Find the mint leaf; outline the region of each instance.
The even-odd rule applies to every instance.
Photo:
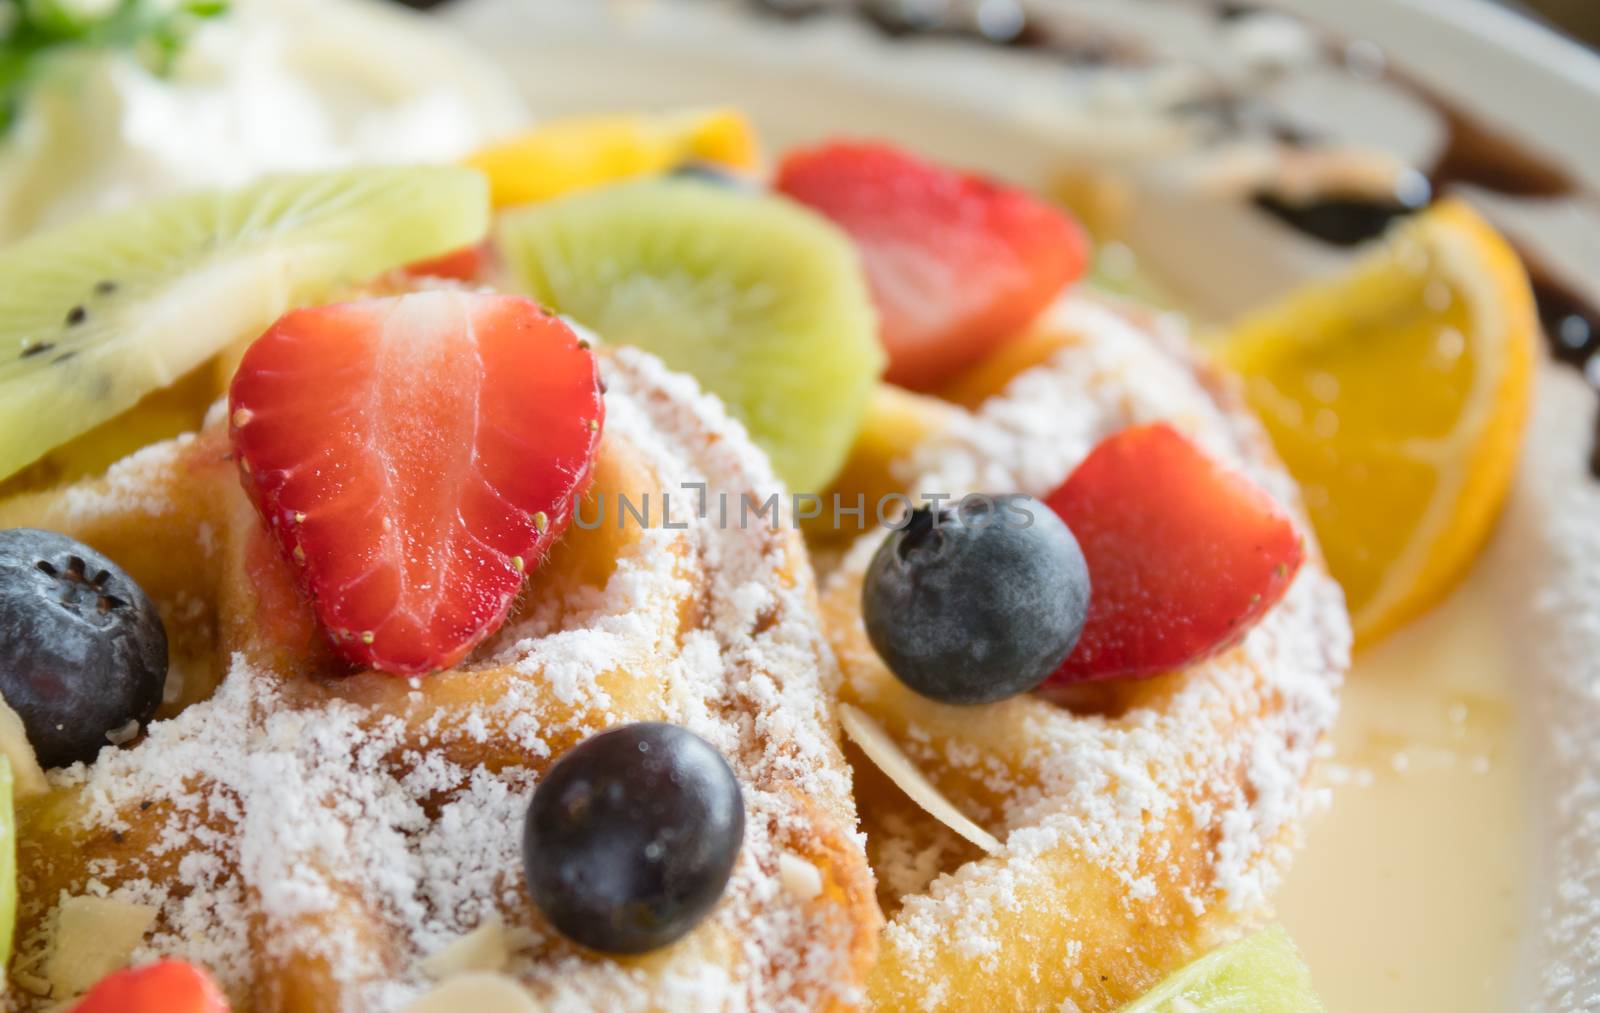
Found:
[[[0,137],[8,131],[21,111],[28,90],[45,72],[52,61],[69,52],[120,50],[130,52],[155,74],[169,74],[191,32],[202,21],[224,15],[228,9],[228,0],[116,0],[101,11],[89,0],[0,0]]]

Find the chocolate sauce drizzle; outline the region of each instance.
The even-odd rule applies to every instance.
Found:
[[[829,14],[853,17],[891,39],[942,39],[1033,52],[1075,66],[1137,65],[1145,56],[1132,42],[1083,26],[1068,30],[1053,27],[1031,13],[1026,0],[994,0],[973,4],[932,3],[915,0],[748,0],[750,6],[760,13],[796,21]]]
[[[1391,71],[1385,77],[1423,101],[1439,116],[1445,127],[1446,144],[1429,171],[1401,178],[1397,191],[1383,199],[1332,195],[1310,202],[1286,202],[1267,192],[1257,194],[1253,203],[1303,233],[1336,246],[1353,246],[1379,237],[1396,221],[1424,209],[1455,185],[1470,185],[1509,196],[1551,199],[1579,194],[1580,186],[1566,170],[1523,147],[1414,80]]]
[[[1525,256],[1541,321],[1555,359],[1580,371],[1600,394],[1600,314],[1593,305]],[[1600,479],[1600,416],[1597,416],[1596,433],[1589,462],[1591,474]]]

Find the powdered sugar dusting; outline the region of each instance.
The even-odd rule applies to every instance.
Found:
[[[172,440],[145,447],[119,462],[108,471],[105,484],[73,486],[63,491],[59,508],[69,520],[111,512],[145,514],[153,517],[163,514],[170,506],[168,476],[183,451],[196,438],[191,434],[184,434]]]
[[[1350,635],[1340,592],[1320,566],[1306,566],[1285,597],[1236,649],[1163,682],[1154,702],[1114,716],[1078,713],[1044,700],[1026,697],[996,705],[982,724],[955,709],[915,703],[902,742],[910,755],[982,790],[967,802],[970,812],[998,798],[1003,854],[967,863],[907,897],[886,930],[885,945],[899,953],[897,965],[938,1006],[937,956],[959,931],[958,956],[991,971],[1008,951],[1004,923],[1056,891],[1063,863],[1091,863],[1114,877],[1131,912],[1182,877],[1165,869],[1176,840],[1209,841],[1203,857],[1209,880],[1191,884],[1181,899],[1197,914],[1215,907],[1238,913],[1259,909],[1274,886],[1312,793],[1304,785],[1319,742],[1336,717],[1338,687],[1348,663]],[[1046,364],[1018,376],[1003,393],[916,450],[904,465],[908,483],[922,494],[1051,492],[1099,440],[1129,425],[1166,420],[1198,441],[1207,451],[1245,471],[1298,514],[1296,487],[1271,456],[1260,428],[1194,360],[1176,320],[1082,296],[1068,296],[1051,312],[1050,325],[1076,337]],[[874,665],[848,666],[849,691],[869,707],[897,692]],[[895,850],[879,848],[879,875],[889,884],[925,881],[928,855],[910,850],[906,869],[882,867]],[[879,539],[870,535],[851,550],[833,581],[858,580]],[[1054,917],[1069,923],[1081,913],[1061,910]]]
[[[1527,1007],[1570,1013],[1600,1010],[1600,774],[1600,486],[1580,469],[1592,435],[1593,395],[1576,377],[1551,364],[1540,377],[1526,458],[1504,527],[1509,546],[1503,557],[1514,562],[1519,579],[1509,582],[1506,608],[1523,634],[1517,644],[1533,654],[1529,670],[1544,677],[1528,683],[1544,765],[1535,782],[1546,789],[1539,801],[1544,817],[1537,839],[1543,852],[1533,867],[1546,870],[1538,894],[1542,931],[1534,943],[1537,972],[1521,997]]]
[[[806,562],[792,533],[721,527],[684,510],[682,531],[651,526],[623,552],[605,586],[529,612],[495,636],[460,670],[409,683],[373,675],[317,683],[269,669],[246,653],[236,654],[214,696],[160,722],[133,748],[105,750],[95,764],[52,773],[52,786],[81,800],[84,832],[149,835],[149,847],[91,860],[94,879],[73,889],[156,906],[162,914],[135,959],[180,956],[209,967],[234,993],[258,995],[277,974],[326,974],[346,1009],[396,1009],[430,986],[421,962],[488,918],[503,917],[512,951],[507,967],[549,1009],[807,1009],[853,995],[852,947],[863,928],[839,907],[783,888],[779,858],[817,853],[820,833],[859,853],[848,776],[824,708],[837,675],[816,623]],[[551,934],[522,895],[520,827],[538,772],[554,754],[599,726],[649,717],[677,721],[708,739],[727,756],[745,787],[746,842],[722,905],[688,940],[644,963],[624,964],[580,951]],[[764,497],[779,488],[766,461],[716,402],[648,356],[622,350],[603,359],[608,393],[607,438],[626,445],[664,490],[685,482]],[[180,442],[146,450],[113,473],[112,487],[69,493],[75,514],[145,508],[183,449]],[[36,954],[49,944],[46,932],[34,932],[23,948]]]

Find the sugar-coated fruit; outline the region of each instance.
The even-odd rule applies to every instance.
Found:
[[[672,724],[648,722],[621,726],[595,735],[566,753],[553,765],[534,794],[525,822],[524,863],[529,891],[536,905],[559,932],[581,945],[608,953],[635,954],[660,949],[687,934],[709,913],[723,893],[742,844],[745,814],[739,784],[727,762],[711,745],[688,730]]]
[[[890,533],[875,554],[863,581],[862,608],[867,634],[881,658],[900,681],[926,697],[948,703],[981,705],[1032,691],[1058,668],[1077,642],[1091,597],[1090,577],[1074,534],[1049,508],[1028,496],[973,500],[962,509],[917,509],[904,527]]]
[[[355,664],[411,676],[450,667],[503,622],[527,574],[537,568],[572,516],[573,502],[586,489],[602,434],[604,405],[597,361],[587,345],[562,321],[522,297],[441,290],[299,310],[285,316],[247,349],[229,391],[230,437],[245,489],[292,567],[336,651]]]
[[[20,528],[0,530],[0,695],[21,718],[29,740],[43,767],[60,767],[79,761],[90,762],[114,739],[133,735],[152,717],[160,704],[168,668],[167,637],[156,607],[139,585],[111,560],[88,546],[57,532]]]
[[[1306,555],[1305,542],[1291,517],[1268,493],[1244,475],[1216,461],[1172,427],[1165,423],[1129,428],[1101,442],[1047,501],[1078,536],[1095,590],[1081,640],[1051,682],[1066,683],[1108,678],[1152,676],[1203,660],[1237,642],[1285,594]]]
[[[113,973],[103,979],[73,1007],[73,1013],[229,1013],[230,1006],[224,993],[206,972],[182,960],[169,959]]]

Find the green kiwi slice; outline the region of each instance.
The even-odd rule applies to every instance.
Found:
[[[0,967],[9,966],[16,920],[18,893],[16,871],[16,826],[13,798],[13,775],[9,760],[0,755]]]
[[[474,170],[441,166],[377,168],[274,177],[240,190],[194,193],[84,219],[0,249],[0,480],[11,475],[48,451],[131,407],[145,394],[168,385],[230,344],[256,335],[289,308],[396,267],[473,243],[487,233],[489,213],[486,181]]]
[[[1312,989],[1309,972],[1291,940],[1281,928],[1271,927],[1224,947],[1193,962],[1168,977],[1147,994],[1125,1008],[1122,1013],[1320,1013],[1324,1008]]]
[[[690,373],[724,401],[771,457],[776,471],[795,492],[821,492],[840,469],[865,413],[870,394],[884,365],[869,293],[853,246],[844,234],[820,216],[784,198],[690,178],[656,178],[577,193],[509,213],[496,226],[496,245],[513,275],[539,300],[597,332],[608,343],[638,346],[660,356],[670,367]]]

